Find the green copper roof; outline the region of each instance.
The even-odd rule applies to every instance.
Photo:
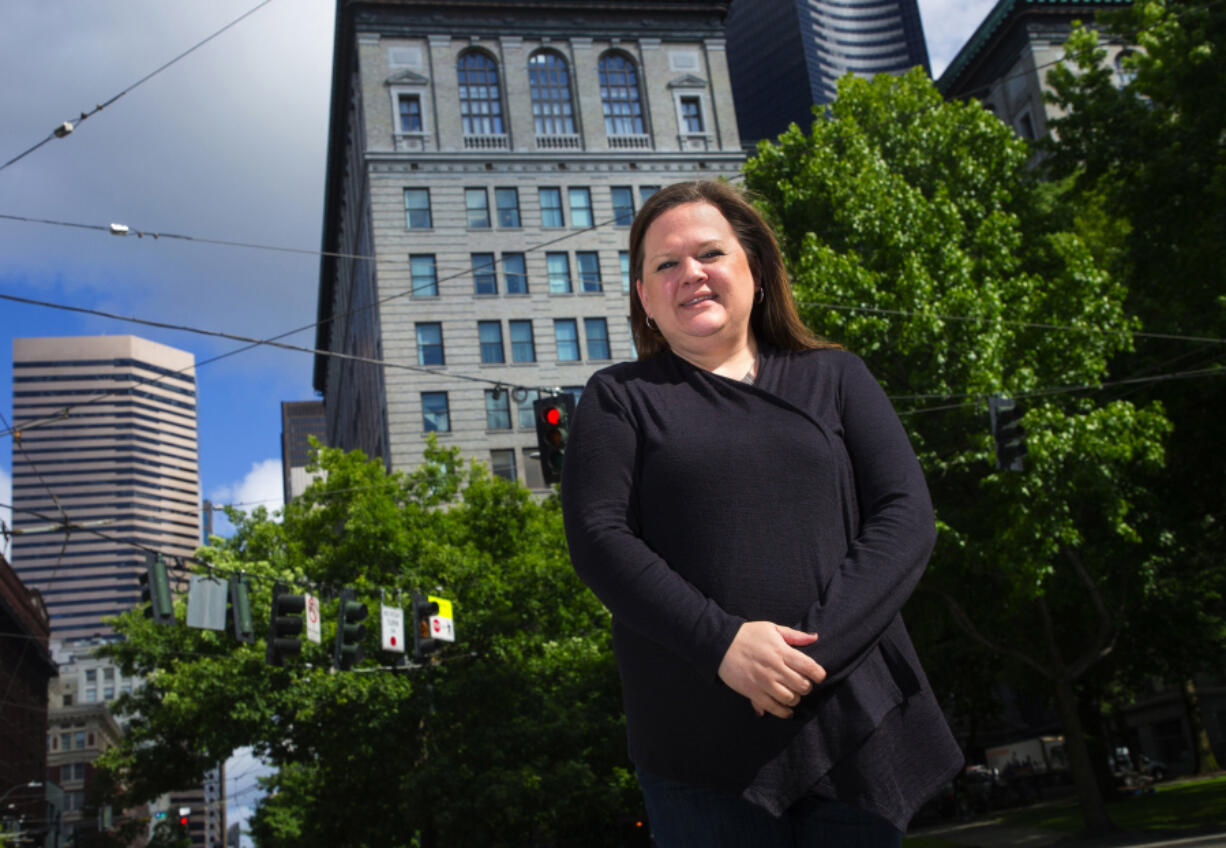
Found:
[[[946,96],[950,88],[971,62],[984,48],[994,35],[1012,19],[1025,11],[1036,10],[1057,12],[1066,11],[1071,13],[1090,7],[1115,7],[1129,5],[1132,0],[1057,0],[999,0],[951,62],[936,82],[936,87]]]

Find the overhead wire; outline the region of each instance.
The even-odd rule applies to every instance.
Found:
[[[66,137],[82,123],[94,115],[111,105],[130,92],[170,67],[209,42],[216,38],[272,1],[265,0],[194,45],[125,88],[115,95],[87,112],[83,112],[75,119],[76,123],[66,121],[54,130],[46,137],[0,166],[0,172],[14,164],[56,138]]]

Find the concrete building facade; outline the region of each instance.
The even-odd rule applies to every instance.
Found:
[[[13,567],[25,584],[40,591],[50,615],[52,637],[65,640],[106,636],[111,630],[103,619],[140,603],[138,576],[146,560],[141,545],[175,557],[192,555],[200,537],[198,461],[194,359],[191,354],[132,336],[15,339],[13,345],[13,416],[16,433],[12,443],[13,495]],[[66,534],[65,521],[76,528]]]
[[[727,53],[741,136],[752,141],[775,138],[794,122],[807,132],[812,120],[812,106],[830,103],[836,96],[838,79],[849,73],[866,78],[881,73],[898,74],[918,65],[929,72],[929,62],[917,0],[734,0],[727,18]]]
[[[935,84],[946,98],[964,100],[975,98],[1023,138],[1033,141],[1047,134],[1049,118],[1059,116],[1055,106],[1044,102],[1044,95],[1050,90],[1046,80],[1047,71],[1064,57],[1064,45],[1076,19],[1092,26],[1096,13],[1130,4],[1132,0],[1078,0],[1074,2],[1043,2],[1039,0],[999,0],[951,62]],[[1122,61],[1132,48],[1103,32],[1106,60],[1113,67],[1121,84],[1127,79],[1127,71]]]
[[[317,357],[313,384],[324,397],[328,444],[381,457],[389,468],[410,469],[420,463],[427,433],[531,487],[542,488],[530,403],[540,391],[579,391],[594,369],[633,357],[628,321],[629,272],[625,238],[634,212],[656,187],[685,179],[736,175],[743,160],[725,54],[723,19],[727,3],[699,0],[659,3],[538,2],[359,2],[338,2],[323,245],[331,255],[321,265],[317,347],[340,355]]]

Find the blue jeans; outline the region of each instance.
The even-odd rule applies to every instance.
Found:
[[[884,819],[846,803],[813,797],[803,799],[792,806],[779,818],[734,794],[653,776],[639,770],[637,774],[646,804],[652,836],[658,848],[899,848],[903,835]]]

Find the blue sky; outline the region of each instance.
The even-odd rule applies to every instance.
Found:
[[[272,0],[223,34],[88,118],[71,135],[48,143],[0,173],[0,214],[93,225],[124,224],[135,230],[309,250],[319,249],[335,0]],[[0,293],[262,338],[314,321],[319,260],[309,256],[162,239],[118,237],[96,231],[0,219]],[[5,24],[0,29],[0,75],[7,81],[0,124],[0,165],[43,139],[58,125],[94,108],[257,5],[257,0],[215,0],[203,4],[142,0],[104,4],[71,2],[5,3]],[[202,495],[217,503],[260,502],[280,507],[280,401],[312,399],[310,354],[260,349],[201,366],[197,374]],[[131,333],[190,351],[199,362],[237,348],[238,344],[0,300],[0,410],[11,421],[11,340],[21,337]],[[919,0],[934,74],[939,74],[993,5],[987,1]],[[227,781],[227,792],[242,799],[231,814],[242,819],[257,794],[247,791],[255,769],[248,758],[232,764],[230,774],[246,776],[242,787]],[[11,502],[11,448],[0,438],[0,504]],[[310,348],[315,334],[309,330],[286,340]],[[7,509],[0,506],[0,520],[11,521]]]

